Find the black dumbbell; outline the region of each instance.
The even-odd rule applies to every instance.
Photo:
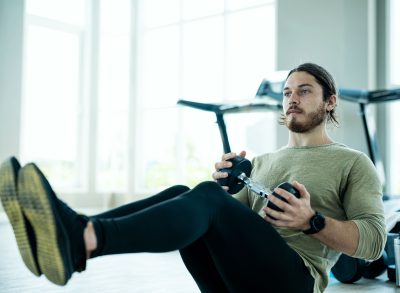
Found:
[[[236,156],[235,158],[227,160],[233,164],[230,168],[224,168],[219,170],[220,172],[224,172],[228,173],[228,177],[219,179],[216,181],[222,186],[227,186],[229,187],[228,191],[230,194],[234,194],[240,191],[244,186],[244,182],[237,177],[243,173],[249,178],[251,172],[252,166],[250,161],[240,156]]]
[[[246,182],[252,181],[248,178],[250,175],[252,167],[250,161],[240,156],[236,156],[235,158],[228,160],[228,161],[232,162],[232,167],[220,169],[219,171],[228,173],[228,177],[219,179],[218,182],[221,186],[229,186],[228,193],[234,194],[238,192],[245,186]],[[300,193],[294,186],[287,182],[282,182],[278,187],[287,191],[300,198]],[[257,187],[257,191],[251,188],[255,185],[250,184],[249,188],[257,194],[262,197],[266,197],[267,193],[259,187]],[[275,210],[283,212],[283,211],[270,201],[269,200],[267,206]],[[286,202],[288,201],[275,192],[271,192],[274,196]],[[244,173],[246,178],[241,177],[241,179],[238,177]]]

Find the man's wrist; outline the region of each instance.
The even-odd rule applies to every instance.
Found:
[[[317,211],[315,211],[314,215],[310,218],[309,223],[309,228],[305,230],[303,230],[303,233],[310,235],[310,234],[314,234],[319,232],[325,228],[326,222],[325,218],[322,214]]]

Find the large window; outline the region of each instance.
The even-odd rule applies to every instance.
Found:
[[[400,101],[389,103],[388,107],[390,115],[390,131],[389,138],[390,152],[389,150],[390,158],[389,162],[390,178],[390,192],[394,194],[400,194],[400,152],[398,147],[400,144],[400,137],[398,127],[400,124],[400,118],[399,114],[400,110]],[[389,37],[389,45],[390,49],[389,58],[389,86],[400,87],[400,9],[400,0],[390,0],[390,14]]]
[[[140,1],[139,11],[142,17],[139,28],[139,86],[138,96],[142,99],[141,112],[140,142],[142,146],[137,158],[138,187],[145,190],[161,187],[178,182],[193,185],[202,180],[210,179],[214,161],[219,160],[222,153],[222,146],[213,114],[175,106],[178,99],[183,99],[207,103],[218,103],[252,99],[262,79],[275,68],[275,7],[273,1],[232,1],[214,0],[206,1],[184,0],[165,1],[161,0]],[[262,149],[266,151],[275,147],[274,133],[276,122],[272,113],[255,114],[247,114],[226,116],[228,133],[233,151],[248,150],[250,157]],[[266,137],[268,141],[261,141],[259,136]]]
[[[222,145],[213,114],[183,107],[176,104],[179,99],[213,103],[234,102],[252,99],[262,79],[275,70],[275,8],[273,0],[209,0],[205,1],[183,0],[26,0],[26,26],[24,86],[21,157],[23,161],[35,161],[45,172],[54,187],[60,192],[85,194],[118,193],[126,194],[145,193],[178,183],[192,186],[202,180],[209,179],[215,162],[222,155]],[[226,119],[232,151],[249,150],[249,157],[275,148],[275,113],[229,114]]]

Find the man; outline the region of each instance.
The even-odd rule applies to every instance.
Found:
[[[263,182],[267,186],[276,186],[283,181],[294,181],[293,185],[299,190],[302,195],[300,199],[283,190],[277,192],[288,201],[288,204],[272,196],[268,199],[285,212],[279,212],[264,206],[263,200],[247,190],[242,190],[235,197],[261,214],[267,222],[271,223],[288,243],[301,256],[322,291],[328,281],[327,273],[335,263],[341,252],[351,256],[368,259],[376,259],[381,253],[386,240],[385,227],[381,197],[381,187],[371,162],[365,155],[333,142],[326,130],[326,122],[337,123],[335,112],[337,97],[334,80],[326,70],[315,64],[305,63],[289,72],[283,91],[283,114],[280,121],[289,129],[288,144],[275,153],[256,158],[253,162],[252,178],[256,181]],[[222,162],[216,164],[216,170],[232,165],[227,160],[237,154],[224,154]],[[216,172],[213,179],[224,178],[227,174]],[[313,223],[320,226],[313,228]],[[246,156],[243,151],[240,156]],[[307,233],[298,233],[303,230]]]
[[[89,218],[78,214],[57,198],[49,183],[34,163],[21,168],[14,157],[0,167],[0,196],[15,233],[21,255],[28,268],[37,275],[43,274],[54,284],[65,285],[75,271],[84,271],[88,258],[117,253],[180,251],[183,261],[202,292],[322,292],[327,285],[327,273],[342,252],[357,257],[376,260],[383,250],[386,236],[381,197],[381,187],[373,165],[365,155],[332,141],[325,130],[327,120],[335,121],[336,91],[332,77],[321,67],[314,64],[303,64],[290,72],[285,83],[282,121],[289,130],[288,145],[275,152],[258,157],[253,160],[252,178],[269,186],[277,186],[284,181],[291,181],[301,194],[299,199],[281,189],[275,189],[288,203],[269,195],[269,200],[284,211],[280,212],[266,208],[266,202],[245,189],[234,195],[235,199],[214,182],[203,182],[191,190],[184,186],[174,186],[142,201],[135,202]],[[223,160],[217,163],[213,178],[217,179],[228,176],[219,169],[231,166],[228,159],[236,155],[232,153],[223,155]]]

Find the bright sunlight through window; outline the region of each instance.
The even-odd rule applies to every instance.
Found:
[[[182,99],[207,103],[226,103],[252,100],[262,79],[275,70],[275,4],[273,0],[85,0],[26,0],[26,31],[24,63],[24,89],[21,143],[21,160],[35,161],[44,171],[58,191],[76,194],[147,194],[173,184],[184,184],[192,186],[204,180],[210,180],[214,164],[222,155],[222,145],[214,114],[177,106],[177,100]],[[276,113],[261,112],[225,115],[232,151],[248,150],[249,157],[275,149]]]

